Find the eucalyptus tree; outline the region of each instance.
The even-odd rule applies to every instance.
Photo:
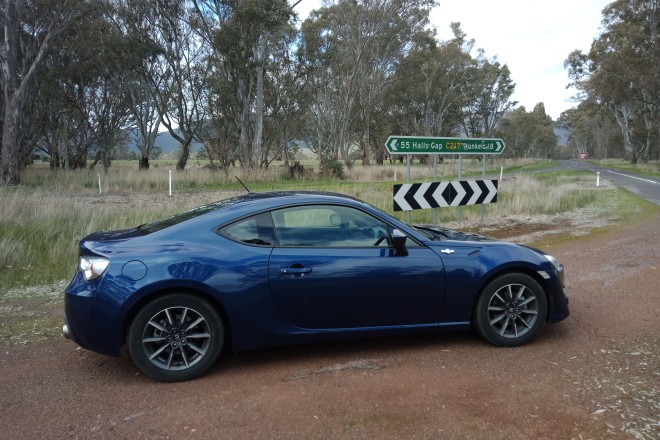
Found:
[[[155,8],[150,0],[112,0],[112,8],[108,11],[110,19],[123,34],[127,41],[126,52],[123,61],[128,79],[126,84],[127,100],[131,117],[130,124],[133,128],[135,133],[135,142],[140,152],[139,169],[148,170],[150,166],[150,159],[156,150],[155,143],[161,122],[163,107],[159,107],[157,99],[157,91],[162,89],[163,83],[166,75],[160,74],[167,69],[162,69],[164,61],[164,51],[153,37],[155,33],[152,25],[157,20]]]
[[[397,68],[405,57],[416,45],[418,35],[425,32],[430,11],[437,3],[432,0],[379,0],[363,2],[363,10],[355,21],[356,25],[352,30],[352,35],[348,42],[356,56],[357,88],[356,115],[359,125],[359,136],[361,143],[363,164],[368,165],[370,156],[372,117],[377,108],[382,106],[386,95],[397,79]]]
[[[81,48],[67,51],[66,47],[76,47],[68,44],[69,34],[68,30],[58,41],[56,49],[57,55],[49,56],[45,64],[48,70],[40,79],[39,93],[32,96],[39,99],[41,107],[38,123],[43,124],[43,132],[37,147],[49,157],[51,170],[60,168],[67,170],[85,168],[90,149],[94,143],[94,137],[88,119],[87,95],[85,90],[89,90],[92,78],[86,74],[87,57]],[[77,31],[72,35],[84,34],[83,25],[77,27]]]
[[[618,128],[613,114],[606,108],[592,100],[587,100],[579,104],[577,108],[568,110],[562,113],[556,123],[558,127],[567,129],[570,133],[568,141],[568,145],[571,151],[571,157],[575,158],[578,152],[587,152],[591,158],[606,159],[610,157],[620,157],[621,151],[620,146],[623,142],[622,134]]]
[[[471,68],[475,62],[470,54],[474,44],[474,40],[466,40],[465,35],[460,29],[459,23],[451,23],[454,39],[444,42],[438,42],[432,34],[426,36],[424,44],[420,44],[417,50],[411,51],[399,68],[397,74],[399,79],[393,92],[396,99],[397,118],[401,121],[401,133],[429,136],[441,136],[456,135],[460,131],[461,111],[468,93]]]
[[[32,146],[25,151],[31,150],[35,147],[50,156],[51,168],[84,168],[91,148],[100,154],[111,151],[115,140],[107,138],[111,132],[122,130],[125,119],[118,115],[124,113],[123,106],[117,106],[117,100],[121,101],[123,87],[116,84],[123,79],[122,69],[117,60],[121,58],[122,36],[112,32],[103,14],[104,6],[102,2],[89,2],[90,10],[72,26],[62,30],[57,39],[51,43],[51,49],[44,56],[41,69],[37,72],[30,95],[26,101],[30,114],[21,125],[21,138],[31,137]],[[113,130],[109,130],[108,123],[115,126]]]
[[[414,39],[428,23],[428,15],[435,2],[430,0],[389,0],[367,1],[340,0],[312,13],[302,27],[304,61],[309,68],[313,98],[311,106],[310,125],[313,129],[308,138],[322,159],[336,160],[340,157],[350,164],[349,152],[357,145],[361,145],[363,161],[368,164],[372,112],[383,103],[387,90],[394,84],[396,66],[411,48]]]
[[[209,73],[206,62],[209,54],[209,48],[194,29],[194,11],[189,1],[173,0],[159,0],[150,4],[151,8],[149,19],[150,40],[157,45],[160,55],[154,65],[155,70],[149,78],[162,123],[172,137],[180,144],[181,153],[176,166],[177,170],[184,170],[190,155],[190,150],[197,129],[206,119],[205,109],[202,105],[204,89]]]
[[[70,133],[66,142],[71,143],[70,139],[74,139],[74,145],[85,147],[83,151],[78,151],[75,160],[71,161],[70,148],[66,156],[67,163],[73,163],[73,167],[84,166],[88,154],[94,160],[93,165],[100,162],[106,172],[118,147],[124,143],[129,116],[128,89],[131,73],[125,66],[125,60],[129,58],[133,49],[132,42],[118,29],[111,24],[106,4],[100,4],[74,29],[69,29],[61,39],[56,56],[52,58],[55,85],[52,89],[60,88],[56,96],[60,99],[73,125],[69,128],[87,135],[87,139],[80,138],[78,133]]]
[[[548,158],[552,156],[557,146],[557,141],[554,131],[554,124],[551,117],[546,114],[544,104],[539,102],[531,112],[527,112],[524,106],[521,106],[508,112],[501,122],[498,134],[506,140],[507,147],[503,154],[510,157],[523,157],[527,158],[536,157],[544,157]]]
[[[251,171],[262,165],[262,148],[264,124],[266,72],[271,46],[278,41],[290,26],[289,22],[292,16],[292,10],[285,0],[194,0],[194,23],[199,36],[211,49],[209,69],[213,74],[217,89],[222,91],[222,118],[232,114],[236,124],[241,165]],[[226,111],[229,104],[231,111]]]
[[[469,88],[467,92],[467,102],[463,107],[463,131],[470,137],[489,137],[493,135],[504,115],[518,103],[509,99],[516,88],[511,78],[508,66],[500,64],[496,59],[490,60],[486,58],[483,50],[479,48],[476,65],[470,68]]]
[[[339,114],[341,98],[338,85],[341,81],[339,67],[333,65],[336,59],[340,58],[334,43],[334,36],[326,31],[330,24],[327,11],[312,11],[311,15],[301,26],[302,37],[299,49],[301,62],[307,75],[306,80],[310,88],[310,99],[309,110],[305,118],[305,125],[306,129],[303,135],[304,142],[319,158],[322,163],[339,159],[338,128],[338,121],[343,117]]]
[[[25,102],[36,75],[54,40],[74,21],[88,11],[88,0],[3,0],[0,4],[0,25],[2,29],[3,40],[0,46],[0,70],[4,99],[3,103],[2,142],[0,153],[0,164],[3,185],[15,185],[20,183],[19,140],[22,120],[25,116]]]
[[[640,158],[645,160],[649,157],[658,156],[660,149],[660,37],[658,30],[658,22],[660,18],[660,8],[657,0],[616,0],[603,9],[602,32],[593,42],[590,51],[586,54],[579,51],[572,52],[564,63],[572,83],[589,99],[609,109],[619,125],[623,139],[623,145],[633,164]]]
[[[283,33],[281,38],[273,44],[268,73],[266,78],[265,99],[266,106],[265,111],[264,150],[262,156],[262,166],[268,166],[270,158],[281,157],[288,168],[290,163],[292,144],[295,140],[302,138],[304,131],[304,116],[309,107],[310,89],[303,63],[299,59],[300,54],[297,49],[300,35],[295,29],[291,28],[288,32]],[[276,154],[270,155],[270,146],[276,149]]]

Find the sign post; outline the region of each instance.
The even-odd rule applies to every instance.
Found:
[[[434,181],[437,181],[437,154],[454,154],[459,155],[459,163],[458,176],[460,182],[462,171],[462,154],[478,154],[483,155],[483,176],[485,180],[486,155],[501,155],[506,146],[503,140],[498,138],[465,138],[443,137],[413,136],[406,136],[394,135],[387,138],[385,146],[389,154],[405,154],[407,159],[407,183],[410,184],[410,167],[411,155],[434,155]],[[458,211],[458,222],[460,226],[460,219],[460,205]],[[436,216],[434,210],[434,224],[436,224]],[[410,223],[410,215],[408,211],[408,223]],[[483,205],[482,207],[482,224],[483,220]],[[401,195],[406,194],[407,189]]]

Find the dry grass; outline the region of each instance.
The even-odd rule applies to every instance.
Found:
[[[160,166],[143,173],[132,166],[113,166],[107,176],[102,174],[103,195],[98,192],[98,175],[87,171],[55,172],[38,166],[23,173],[24,184],[15,188],[0,188],[0,288],[52,283],[67,278],[74,272],[78,240],[94,231],[126,228],[155,220],[189,208],[220,199],[244,191],[233,176],[200,167],[193,167],[182,173],[173,172],[173,197],[168,197],[168,169]],[[552,215],[572,211],[593,204],[596,196],[593,185],[579,176],[568,174],[545,181],[536,176],[520,176],[505,179],[500,185],[498,203],[484,206],[487,224],[499,223],[516,216]],[[353,166],[343,181],[316,178],[300,180],[282,179],[282,167],[272,167],[255,175],[247,175],[237,170],[236,174],[255,191],[294,189],[324,190],[356,196],[387,212],[392,212],[392,189],[395,174],[399,183],[405,175],[405,166],[396,164],[379,167]],[[480,224],[481,206],[461,208],[461,226],[474,226]],[[457,227],[457,210],[453,208],[436,210],[436,222],[452,227]],[[433,174],[433,167],[417,165],[411,168],[412,181],[431,181]],[[434,214],[431,209],[411,212],[411,223],[434,223]],[[454,163],[444,163],[439,180],[454,180],[456,176],[450,175]],[[481,163],[464,160],[464,174],[480,172]],[[394,215],[405,222],[408,214],[399,212]]]
[[[57,193],[99,193],[99,178],[100,180],[102,193],[167,192],[170,171],[171,171],[174,190],[188,190],[215,189],[224,187],[239,188],[236,177],[247,183],[280,185],[288,183],[292,185],[326,182],[320,174],[318,161],[307,161],[303,163],[306,171],[305,179],[299,180],[290,180],[288,169],[280,162],[273,162],[269,168],[250,172],[237,167],[225,171],[209,169],[207,161],[190,161],[185,171],[177,172],[172,161],[153,161],[151,169],[144,171],[138,171],[136,162],[122,161],[115,161],[106,175],[101,168],[93,170],[74,170],[66,172],[62,170],[50,170],[46,164],[40,163],[34,165],[22,174],[22,185],[34,188],[40,188]],[[396,163],[367,167],[356,165],[344,169],[345,181],[358,183],[373,182],[405,182],[407,173],[405,164]],[[529,159],[509,160],[489,159],[487,164],[491,175],[498,175],[502,166],[507,170],[529,167],[538,162]],[[431,181],[434,174],[433,166],[415,163],[411,166],[410,175],[411,181]],[[438,180],[457,179],[459,165],[458,160],[450,159],[439,165]],[[481,174],[483,166],[480,161],[473,159],[463,159],[462,164],[463,178]],[[551,167],[551,162],[541,162]]]

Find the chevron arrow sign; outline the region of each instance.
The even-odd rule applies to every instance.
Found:
[[[498,180],[471,180],[467,181],[437,182],[429,183],[398,184],[393,186],[393,205],[394,211],[409,211],[414,210],[446,207],[495,203],[497,199]]]

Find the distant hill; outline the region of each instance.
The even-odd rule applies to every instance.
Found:
[[[554,127],[554,133],[557,139],[557,142],[559,146],[564,146],[568,145],[568,142],[570,134],[571,133],[569,129],[565,128]]]
[[[172,137],[168,131],[159,132],[155,144],[162,150],[163,154],[169,154],[179,147],[178,141],[173,137]],[[554,132],[559,146],[567,146],[570,134],[570,129],[555,127]],[[139,152],[138,151],[136,140],[136,134],[135,130],[131,130],[130,139],[127,146],[129,151]],[[204,148],[200,142],[193,141],[191,152],[196,153]],[[299,147],[304,154],[312,154],[304,145]]]
[[[155,143],[155,145],[161,149],[163,154],[168,154],[179,148],[179,143],[168,131],[164,131],[158,133]],[[139,151],[136,140],[137,134],[135,130],[131,130],[129,136],[129,140],[127,144],[128,151],[137,152]],[[193,141],[191,149],[191,153],[195,153],[204,148],[200,142]]]

